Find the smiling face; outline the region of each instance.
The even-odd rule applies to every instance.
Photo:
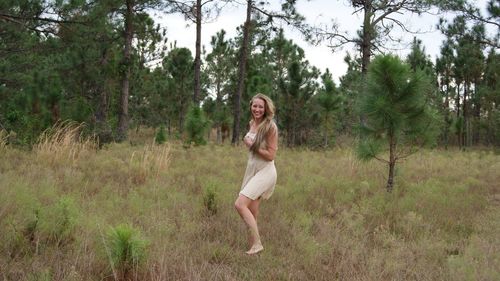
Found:
[[[255,98],[252,102],[251,107],[251,111],[253,119],[257,121],[261,121],[263,118],[265,114],[265,102],[263,99],[259,98]]]

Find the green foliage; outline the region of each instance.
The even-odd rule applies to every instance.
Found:
[[[49,269],[46,269],[39,272],[35,273],[29,275],[28,281],[50,281],[54,280],[53,277],[53,275]]]
[[[361,136],[367,140],[394,138],[398,144],[406,144],[410,145],[425,144],[432,140],[436,133],[435,114],[425,101],[425,94],[429,86],[425,76],[418,72],[414,73],[410,72],[408,66],[402,63],[399,58],[392,56],[379,56],[372,62],[367,79],[367,83],[364,94],[360,102],[360,112],[367,117],[366,124],[360,127]]]
[[[301,132],[305,132],[311,125],[311,111],[307,110],[310,101],[318,87],[316,80],[319,74],[319,70],[309,65],[308,61],[303,58],[303,50],[296,46],[294,53],[292,53],[290,61],[287,68],[287,76],[279,81],[279,85],[280,93],[282,98],[280,107],[282,111],[281,117],[285,125],[286,137],[286,145],[291,146],[299,145],[305,143],[304,139],[300,138]]]
[[[369,68],[365,90],[359,104],[359,111],[366,121],[360,127],[360,141],[357,151],[358,157],[365,160],[376,157],[385,150],[390,153],[386,161],[389,165],[388,190],[392,189],[394,166],[398,158],[403,158],[415,152],[416,147],[432,144],[436,137],[438,130],[438,123],[435,111],[426,103],[426,94],[429,90],[430,85],[425,76],[419,70],[413,71],[396,56],[387,55],[376,57]],[[381,142],[385,142],[385,149],[382,149]]]
[[[461,136],[463,132],[464,128],[464,120],[463,116],[460,116],[453,119],[453,127],[452,125],[453,132],[459,136]]]
[[[209,184],[204,190],[203,195],[203,204],[205,208],[206,213],[210,216],[212,215],[216,215],[218,210],[218,199],[216,188],[213,184]]]
[[[322,128],[324,136],[324,147],[327,147],[329,138],[330,132],[334,130],[335,126],[335,118],[334,114],[341,109],[341,104],[342,100],[339,94],[336,86],[328,69],[321,77],[323,82],[323,87],[315,97],[320,109]]]
[[[129,105],[130,124],[155,128],[164,123],[170,135],[175,129],[182,136],[193,87],[193,58],[189,48],[178,48],[172,43],[166,56],[165,34],[145,8],[169,7],[169,3],[153,0],[136,1],[134,11],[134,43],[129,61],[124,61],[122,36],[124,27],[124,4],[119,1],[23,1],[6,1],[2,6],[6,19],[2,27],[2,43],[0,47],[0,127],[16,136],[11,143],[31,146],[40,133],[58,120],[72,120],[89,124],[89,130],[99,136],[100,144],[115,141],[118,121],[122,76],[124,68],[131,67]],[[381,35],[391,27],[380,25],[387,17],[381,13],[382,9],[374,12],[371,17],[381,16],[380,20],[360,32],[361,38],[367,39],[363,58],[347,56],[345,60],[348,67],[347,72],[340,80],[339,95],[343,97],[339,110],[334,113],[319,112],[323,93],[316,83],[319,71],[307,62],[304,50],[291,40],[287,39],[283,30],[269,30],[266,25],[255,25],[250,38],[249,54],[244,90],[240,100],[242,107],[246,108],[249,97],[258,91],[268,94],[277,105],[276,119],[288,145],[299,145],[331,141],[335,132],[351,134],[353,125],[359,122],[359,117],[353,111],[355,98],[361,93],[361,71],[369,62],[368,54],[385,41]],[[438,106],[447,122],[449,113],[465,114],[465,142],[495,144],[493,131],[497,130],[491,118],[499,102],[497,86],[498,60],[497,48],[491,48],[488,57],[485,43],[492,45],[488,27],[498,13],[498,2],[489,0],[486,11],[491,17],[480,14],[485,11],[470,1],[416,1],[400,6],[415,11],[426,10],[431,2],[443,8],[458,11],[460,15],[448,25],[444,19],[441,23],[441,30],[447,37],[435,67],[427,55],[421,41],[415,39],[407,60],[413,70],[421,69],[434,84],[436,78],[441,90],[429,89],[426,96],[434,106]],[[211,40],[211,51],[204,56],[201,94],[212,96],[216,103],[206,114],[218,129],[228,127],[231,122],[232,94],[238,82],[237,54],[241,43],[241,37],[231,38],[221,29]],[[57,14],[66,27],[60,29],[60,23],[43,21],[38,17],[46,11]],[[244,113],[238,122],[241,128],[246,128],[249,115]],[[283,7],[286,11],[295,5],[288,0]],[[159,58],[165,58],[154,68],[149,66]],[[448,139],[448,125],[443,130],[444,139]],[[359,13],[368,12],[369,7],[360,7]],[[338,39],[358,39],[333,36],[332,43]],[[254,22],[261,22],[265,18],[257,17]],[[71,22],[84,22],[89,24],[75,24]]]
[[[164,59],[162,65],[168,80],[167,89],[166,99],[170,102],[167,104],[168,108],[169,119],[178,123],[176,125],[179,133],[182,133],[185,127],[184,123],[192,96],[190,94],[192,93],[194,77],[193,60],[191,52],[188,48],[173,48]]]
[[[166,137],[165,126],[162,124],[157,132],[155,136],[155,143],[157,144],[161,144],[165,143],[166,139]]]
[[[359,116],[355,109],[356,108],[355,104],[362,91],[362,85],[363,77],[361,71],[361,63],[359,57],[353,57],[348,53],[344,59],[344,61],[347,65],[347,73],[340,77],[340,83],[339,90],[343,99],[339,120],[342,131],[347,134],[352,134],[354,125],[359,123]]]
[[[380,139],[373,139],[371,140],[360,140],[356,148],[356,152],[359,159],[366,161],[372,160],[372,159],[376,157],[383,151],[385,147],[385,143]]]
[[[62,244],[72,241],[74,234],[74,230],[78,221],[79,211],[73,199],[67,196],[63,196],[54,204],[42,209],[39,221],[38,219],[38,215],[36,215],[36,220],[30,223],[28,227],[31,231],[35,231],[37,227],[37,223],[40,223],[40,231],[46,236],[48,240],[56,243],[57,244]]]
[[[492,143],[494,143],[496,145],[500,145],[500,109],[496,109],[498,110],[493,111],[492,116],[492,123],[493,125],[491,126],[492,130],[491,135]]]
[[[116,269],[122,278],[127,278],[129,274],[136,272],[139,268],[139,267],[146,257],[146,253],[147,241],[142,236],[140,232],[129,225],[121,224],[111,229],[108,234],[107,239],[107,245],[109,246],[110,256],[113,268]]]
[[[356,161],[350,146],[322,151],[280,148],[277,165],[279,180],[275,193],[269,201],[262,202],[259,225],[266,253],[260,256],[262,270],[256,271],[248,268],[249,259],[243,253],[247,248],[244,225],[231,206],[235,199],[235,182],[241,181],[244,152],[241,147],[223,146],[200,146],[187,150],[174,141],[171,145],[173,159],[168,167],[159,170],[157,179],[138,186],[129,181],[130,171],[124,163],[134,155],[136,160],[140,158],[142,144],[114,143],[96,153],[80,158],[75,167],[71,165],[52,167],[42,160],[33,161],[34,152],[9,148],[6,153],[0,153],[0,214],[0,259],[1,275],[11,280],[26,280],[49,269],[52,279],[79,280],[151,280],[190,279],[195,274],[215,281],[223,274],[242,280],[290,279],[290,272],[307,280],[323,280],[325,275],[363,281],[383,279],[397,280],[411,273],[411,280],[448,280],[451,272],[455,280],[468,280],[459,274],[464,271],[470,272],[470,279],[496,280],[499,272],[499,236],[500,226],[496,192],[499,180],[500,156],[490,149],[460,151],[454,150],[422,150],[398,166],[401,182],[391,195],[378,188],[384,179],[379,164]],[[127,245],[131,239],[106,231],[101,234],[99,225],[117,221],[134,222],[135,239],[151,241],[146,260],[136,266],[129,262],[128,279],[122,266],[111,262],[111,236]],[[49,243],[43,220],[50,220],[60,197],[72,197],[80,212],[69,244]],[[202,198],[208,188],[213,188],[215,201],[218,213],[209,217]],[[369,267],[371,271],[357,271],[351,265]],[[153,130],[143,130],[149,140],[154,136]],[[451,258],[456,259],[452,266],[448,262]]]
[[[210,124],[201,108],[197,106],[192,106],[188,112],[186,119],[185,129],[187,134],[187,143],[193,143],[196,145],[202,145],[206,144],[205,135],[206,130],[208,129]]]

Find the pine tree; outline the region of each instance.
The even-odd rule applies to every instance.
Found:
[[[321,76],[323,84],[323,88],[319,92],[317,96],[317,100],[319,105],[320,105],[321,111],[322,128],[324,137],[324,148],[328,147],[328,140],[330,139],[329,132],[333,130],[335,126],[334,114],[340,109],[341,103],[341,99],[338,93],[336,86],[328,69],[327,69],[325,73]]]
[[[205,138],[205,132],[209,127],[210,124],[205,115],[203,110],[197,105],[192,105],[189,109],[186,118],[185,128],[187,135],[187,143],[190,144],[192,143],[196,145],[205,145],[207,142]]]
[[[163,62],[163,68],[166,70],[169,83],[168,84],[168,99],[173,107],[171,109],[173,114],[172,119],[177,121],[177,127],[179,134],[182,134],[184,127],[184,122],[191,100],[191,92],[194,74],[193,63],[193,58],[190,50],[186,48],[173,48],[167,55]]]
[[[360,158],[366,160],[375,158],[387,164],[389,169],[386,188],[388,192],[392,191],[394,184],[395,167],[396,163],[415,152],[417,147],[434,141],[437,130],[437,122],[436,115],[426,102],[425,96],[430,86],[428,80],[420,71],[414,72],[395,55],[377,56],[369,67],[366,86],[360,104],[359,112],[366,116],[366,122],[360,126],[360,135],[361,139],[357,151]],[[389,151],[388,160],[380,157],[381,151]]]
[[[206,56],[206,66],[205,73],[207,74],[209,82],[208,89],[211,92],[215,95],[215,101],[212,119],[216,128],[217,134],[216,140],[218,144],[222,144],[222,126],[229,127],[229,114],[226,101],[230,95],[231,75],[235,73],[234,62],[234,51],[231,47],[231,41],[225,38],[226,32],[221,29],[211,40],[212,52]]]
[[[281,116],[285,125],[286,141],[287,146],[292,146],[304,144],[308,127],[310,126],[308,114],[313,113],[307,110],[311,98],[317,90],[318,86],[315,80],[319,74],[319,70],[309,65],[308,61],[302,59],[301,55],[296,57],[288,66],[287,77],[280,82],[280,90],[282,98],[281,106],[283,110]]]

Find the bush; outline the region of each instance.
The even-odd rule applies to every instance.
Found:
[[[144,260],[146,256],[146,249],[147,243],[145,239],[143,239],[141,233],[129,225],[122,224],[111,229],[108,236],[109,253],[112,267],[117,272],[114,272],[116,278],[123,280],[127,280],[132,275],[137,273],[140,265]]]
[[[156,144],[161,144],[165,143],[166,139],[165,125],[161,125],[158,131],[155,136],[155,140]]]
[[[78,210],[72,198],[66,196],[61,198],[52,206],[48,207],[42,211],[40,220],[36,215],[37,220],[34,221],[35,225],[34,232],[36,229],[36,223],[40,222],[41,231],[48,240],[48,241],[56,243],[56,245],[60,245],[70,241],[73,239],[73,232],[75,228],[78,216]]]
[[[187,134],[187,143],[193,143],[196,145],[204,145],[207,143],[205,139],[205,133],[208,128],[210,124],[201,108],[196,106],[192,106],[187,114],[186,120],[185,127]]]
[[[213,185],[209,185],[205,190],[203,194],[203,203],[206,211],[208,215],[215,215],[217,212],[217,195],[215,187]]]

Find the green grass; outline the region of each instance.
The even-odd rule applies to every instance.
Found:
[[[271,199],[262,203],[259,224],[265,251],[257,257],[246,257],[246,228],[232,206],[238,194],[246,163],[247,152],[241,147],[208,145],[186,149],[175,143],[160,146],[139,144],[152,142],[148,140],[129,144],[112,144],[97,152],[91,147],[78,146],[78,150],[50,151],[57,154],[71,152],[71,157],[44,153],[17,150],[4,146],[0,156],[0,280],[113,280],[121,278],[113,269],[128,263],[127,257],[110,257],[113,237],[108,230],[121,225],[137,235],[131,241],[116,238],[114,243],[137,243],[142,262],[133,264],[133,273],[127,278],[138,280],[498,280],[500,276],[500,222],[500,156],[486,150],[465,152],[437,150],[420,152],[398,165],[395,190],[391,195],[385,192],[385,167],[376,162],[363,163],[356,160],[350,148],[319,151],[279,149],[277,156],[278,185]]]

